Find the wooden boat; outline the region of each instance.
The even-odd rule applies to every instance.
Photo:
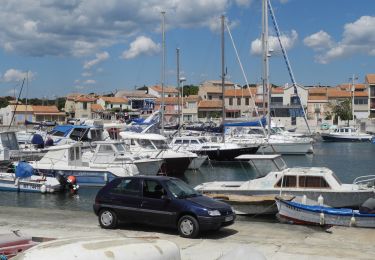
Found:
[[[295,224],[305,224],[326,226],[334,226],[332,225],[358,227],[375,228],[375,214],[362,213],[361,214],[359,210],[355,210],[347,208],[335,208],[324,206],[312,206],[304,204],[291,201],[287,201],[276,197],[276,201],[280,218],[291,222]]]
[[[236,214],[245,215],[260,215],[277,214],[277,207],[275,201],[276,195],[244,195],[212,193],[204,193],[204,195],[215,199],[220,200],[229,204],[234,208]],[[295,196],[284,195],[283,199],[288,201],[293,199]]]

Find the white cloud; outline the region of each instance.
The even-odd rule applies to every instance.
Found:
[[[287,50],[291,49],[294,45],[298,38],[298,33],[294,30],[293,29],[289,35],[285,34],[281,34],[280,38],[284,48]],[[269,39],[269,50],[273,50],[273,54],[277,54],[281,53],[281,50],[279,42],[277,37],[275,36],[269,36],[268,41]],[[261,39],[257,39],[251,42],[251,46],[250,50],[251,54],[256,55],[261,55],[262,53],[262,44]]]
[[[157,44],[150,39],[150,38],[143,36],[138,36],[130,45],[129,49],[123,52],[122,54],[122,58],[127,59],[132,59],[142,54],[151,55],[155,54],[160,52],[160,44]]]
[[[96,81],[92,79],[87,79],[89,80],[85,80],[83,83],[87,85],[88,85],[96,84]]]
[[[371,55],[375,56],[375,16],[363,16],[354,22],[345,24],[343,34],[341,41],[337,42],[331,41],[330,44],[325,46],[321,45],[320,48],[314,48],[314,46],[307,46],[311,47],[317,51],[315,58],[317,62],[324,64],[328,63],[336,59],[346,57],[357,54],[362,54]]]
[[[92,75],[92,73],[87,71],[84,72],[80,75],[83,77],[91,77]]]
[[[251,0],[235,0],[236,4],[241,7],[249,7],[251,5],[253,1]]]
[[[305,45],[311,48],[318,50],[327,48],[332,47],[333,43],[333,41],[330,35],[326,32],[322,30],[318,32],[311,35],[307,37],[303,40]]]
[[[17,82],[22,81],[22,80],[27,78],[30,81],[34,79],[34,73],[30,72],[21,71],[16,69],[8,69],[4,74],[1,79],[5,82]]]
[[[90,69],[91,67],[96,65],[108,59],[110,56],[108,52],[101,52],[103,53],[98,53],[96,54],[96,58],[92,60],[88,61],[85,62],[83,67],[85,68],[83,69]]]
[[[209,24],[208,26],[212,32],[219,33],[221,32],[221,24],[220,17],[214,17],[209,20]],[[235,28],[239,23],[239,21],[237,20],[230,21],[226,20],[226,23],[228,23],[228,25],[230,29]],[[227,28],[225,24],[225,30],[227,30]]]
[[[110,0],[106,1],[96,0],[2,0],[0,7],[0,46],[6,51],[31,56],[86,56],[91,55],[105,48],[127,41],[137,35],[146,34],[160,30],[161,17],[160,11],[165,9],[167,28],[209,27],[213,17],[218,17],[225,12],[234,4],[241,6],[248,6],[253,0],[168,0],[164,1],[148,0]]]

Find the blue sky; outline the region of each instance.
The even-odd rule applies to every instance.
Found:
[[[20,83],[28,71],[29,84],[22,96],[51,98],[73,92],[90,93],[106,93],[120,89],[133,89],[137,86],[161,84],[161,10],[166,10],[166,85],[176,85],[176,48],[180,48],[180,61],[181,73],[187,80],[186,84],[198,84],[205,80],[218,80],[220,75],[220,15],[225,13],[236,45],[250,83],[260,83],[262,73],[258,46],[261,30],[261,0],[105,0],[3,0],[0,9],[0,85],[2,95],[12,95],[20,90]],[[358,82],[363,82],[366,74],[375,72],[375,1],[362,0],[271,0],[297,82],[303,85],[335,85],[346,82],[352,74],[358,75]],[[270,78],[272,83],[282,85],[290,81],[284,62],[280,54],[272,25],[270,20],[270,45],[275,50],[270,60]],[[245,82],[240,71],[228,34],[226,34],[226,63],[229,80],[241,84]]]

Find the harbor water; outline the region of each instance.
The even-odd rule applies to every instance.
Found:
[[[293,155],[282,156],[289,167],[298,166],[310,166],[327,167],[334,171],[339,178],[344,183],[351,183],[357,176],[375,174],[375,144],[369,143],[330,143],[318,142],[314,144],[314,154],[291,156]],[[69,194],[48,194],[30,193],[0,192],[0,206],[9,206],[51,209],[63,209],[85,211],[92,211],[92,207],[98,188],[80,188],[78,196],[73,196]],[[200,183],[217,180],[220,181],[226,181],[235,180],[239,181],[251,179],[258,177],[253,169],[248,163],[232,162],[209,162],[196,171],[187,171],[184,176],[185,180],[193,187]]]

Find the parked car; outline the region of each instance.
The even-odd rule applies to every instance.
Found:
[[[95,213],[98,217],[101,228],[115,228],[119,222],[130,222],[143,223],[153,225],[177,228],[181,237],[193,238],[197,236],[201,230],[217,230],[224,226],[230,225],[234,223],[236,216],[232,208],[227,204],[202,195],[180,179],[163,176],[134,176],[128,177],[117,178],[106,185],[98,192],[93,207]]]

